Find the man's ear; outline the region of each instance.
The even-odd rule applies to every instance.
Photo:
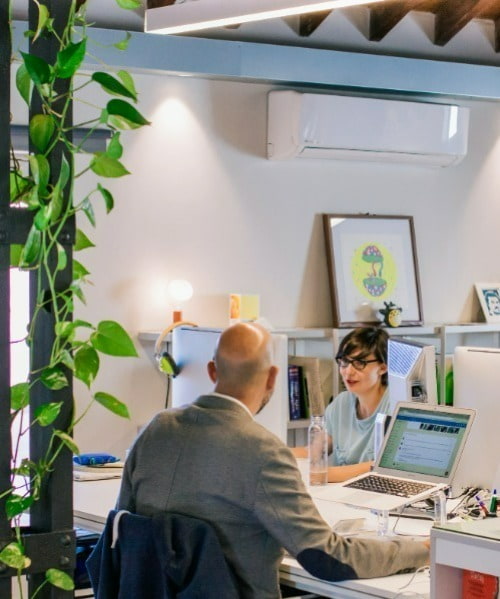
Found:
[[[278,367],[274,365],[270,367],[266,383],[266,389],[271,390],[273,390],[275,386],[278,373],[279,370]]]
[[[207,366],[207,370],[210,380],[214,383],[216,383],[217,379],[217,372],[215,364],[213,360],[212,360],[208,362]]]

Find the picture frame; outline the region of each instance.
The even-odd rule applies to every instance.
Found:
[[[494,283],[475,283],[475,288],[484,317],[487,323],[496,323],[500,322],[500,282]]]
[[[338,328],[348,328],[370,324],[378,324],[384,320],[380,310],[391,303],[401,310],[401,326],[420,326],[423,322],[423,317],[413,218],[409,216],[354,214],[323,214],[323,218],[333,318],[333,327]]]

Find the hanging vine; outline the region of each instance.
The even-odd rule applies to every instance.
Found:
[[[24,163],[11,151],[10,204],[32,213],[32,224],[24,246],[11,246],[11,265],[15,267],[36,272],[36,300],[24,342],[32,350],[38,333],[37,323],[44,311],[51,311],[54,323],[54,337],[49,360],[41,367],[34,367],[33,356],[26,380],[11,387],[11,422],[20,432],[12,453],[11,486],[0,495],[6,498],[7,518],[14,523],[15,539],[0,551],[0,561],[17,571],[19,578],[31,562],[22,543],[20,517],[39,499],[43,482],[52,472],[56,458],[64,448],[79,454],[71,433],[93,403],[97,402],[118,416],[128,418],[129,414],[125,404],[108,392],[94,389],[94,383],[99,371],[101,354],[125,357],[137,356],[132,340],[119,323],[108,320],[95,324],[82,320],[71,320],[75,301],[85,302],[84,286],[90,274],[82,262],[73,259],[71,284],[61,289],[57,277],[68,265],[68,254],[61,240],[64,231],[80,214],[96,227],[95,202],[104,202],[107,214],[112,211],[115,202],[111,193],[100,181],[83,197],[76,196],[74,188],[75,180],[88,170],[94,172],[95,180],[121,177],[129,174],[122,161],[121,131],[139,128],[149,123],[135,107],[138,97],[131,75],[125,71],[111,72],[97,71],[90,74],[79,73],[91,43],[85,12],[85,0],[73,0],[63,32],[55,30],[53,20],[46,5],[36,0],[30,0],[39,9],[36,29],[28,32],[32,44],[41,38],[50,38],[57,43],[56,57],[52,64],[34,54],[24,53],[13,57],[12,65],[17,65],[16,89],[28,106],[41,106],[29,120],[30,153]],[[37,407],[26,422],[32,387],[41,384],[52,392],[71,386],[68,376],[83,381],[89,392],[89,401],[81,414],[74,412],[69,427],[61,431],[54,424],[61,410],[62,402],[49,401]],[[95,107],[95,117],[83,123],[68,123],[68,117],[82,90],[96,85],[111,97],[104,107]],[[33,426],[52,427],[46,455],[37,461],[19,456],[19,441]],[[98,128],[109,130],[110,140],[105,151],[88,154],[84,148],[86,139]],[[74,587],[71,577],[61,570],[51,569],[46,572],[46,583],[69,591]],[[78,228],[73,251],[79,252],[95,244]],[[85,138],[77,144],[72,140],[72,130],[84,126],[87,131]],[[140,0],[115,0],[122,9],[140,8]],[[56,173],[49,158],[63,144],[63,151]],[[87,159],[85,168],[75,173],[75,155],[83,155]],[[129,37],[127,33],[125,38],[114,46],[119,50],[126,50]],[[60,82],[65,81],[67,91],[61,92]],[[33,93],[38,103],[33,104]],[[78,73],[78,86],[74,82]]]

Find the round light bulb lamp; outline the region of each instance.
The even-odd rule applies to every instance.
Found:
[[[181,304],[189,300],[193,295],[193,287],[187,280],[177,279],[171,281],[168,285],[168,293],[174,306],[173,313],[173,321],[174,323],[182,321],[182,311],[180,307]]]

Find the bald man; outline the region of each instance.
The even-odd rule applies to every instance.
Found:
[[[331,581],[383,576],[425,565],[428,561],[428,544],[409,540],[346,539],[334,533],[320,515],[305,488],[291,451],[276,437],[255,421],[254,416],[270,401],[278,370],[273,364],[270,334],[259,325],[239,323],[228,328],[221,334],[213,360],[208,365],[208,373],[215,386],[213,392],[182,408],[166,410],[157,415],[134,443],[126,464],[117,507],[148,516],[160,512],[174,512],[203,519],[213,526],[234,576],[242,599],[276,599],[280,597],[278,571],[284,548],[315,576]]]

